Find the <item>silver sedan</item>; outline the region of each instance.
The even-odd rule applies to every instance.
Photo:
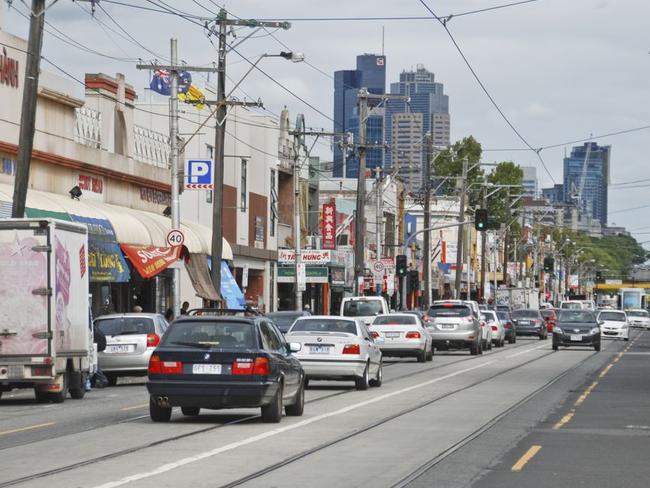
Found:
[[[402,357],[413,356],[417,358],[418,362],[432,361],[433,353],[432,336],[427,332],[418,316],[405,313],[391,313],[376,316],[369,330],[374,339],[378,342],[384,356],[391,356]]]
[[[355,319],[333,316],[298,317],[286,335],[286,341],[301,344],[301,350],[294,354],[300,361],[308,379],[331,380],[354,380],[357,389],[364,390],[371,386],[382,386],[382,353],[363,323]]]

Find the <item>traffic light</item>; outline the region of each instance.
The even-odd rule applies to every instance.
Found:
[[[396,261],[396,272],[398,276],[405,276],[407,272],[407,256],[405,255],[398,255],[395,257]]]
[[[475,210],[475,219],[474,223],[475,225],[475,229],[479,231],[486,231],[488,227],[488,210],[486,209],[480,208]]]
[[[602,273],[601,271],[596,271],[595,276],[595,278],[597,282],[601,282],[603,280]]]
[[[549,273],[554,271],[554,258],[552,257],[545,257],[543,262],[544,272],[545,272]]]

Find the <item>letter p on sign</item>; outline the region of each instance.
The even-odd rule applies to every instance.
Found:
[[[196,160],[191,159],[186,160],[185,171],[185,189],[193,190],[209,190],[213,189],[213,169],[212,160]]]

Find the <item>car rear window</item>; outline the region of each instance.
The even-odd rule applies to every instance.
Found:
[[[413,315],[386,315],[382,316],[379,316],[374,319],[373,325],[412,325],[417,323],[416,317]]]
[[[579,323],[591,323],[596,321],[593,313],[589,311],[579,310],[561,310],[558,316],[558,322]]]
[[[155,327],[153,319],[148,317],[117,317],[113,318],[97,319],[95,323],[96,327],[106,336],[128,335],[147,334],[151,334],[155,333]]]
[[[356,323],[350,320],[318,319],[305,319],[296,321],[290,332],[297,332],[301,331],[308,332],[336,332],[357,335],[357,330]]]
[[[493,313],[490,313],[482,312],[481,315],[482,318],[488,322],[493,322],[495,321],[495,317]]]
[[[647,311],[644,311],[640,310],[638,311],[627,311],[627,315],[629,316],[638,317],[649,317],[650,315]]]
[[[249,322],[215,321],[183,321],[172,323],[161,341],[163,346],[206,348],[243,349],[256,349],[257,345],[255,325]]]
[[[428,315],[432,317],[467,317],[471,315],[471,311],[469,307],[464,305],[446,304],[448,305],[434,305],[428,310]]]
[[[599,319],[602,320],[616,321],[620,321],[624,322],[626,319],[626,315],[620,312],[601,312],[599,315]]]
[[[383,312],[382,302],[379,300],[354,300],[345,302],[343,309],[343,315],[351,317],[362,316],[371,316],[379,314]]]
[[[516,310],[511,313],[511,317],[519,319],[522,318],[535,319],[539,318],[539,312],[534,310]]]

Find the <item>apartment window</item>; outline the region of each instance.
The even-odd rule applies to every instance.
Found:
[[[270,219],[270,228],[269,230],[271,238],[275,236],[275,231],[277,219],[277,205],[278,197],[276,187],[276,171],[271,169],[270,180],[271,206]]]
[[[247,208],[247,160],[243,159],[241,161],[241,169],[240,192],[240,209],[243,213]]]

